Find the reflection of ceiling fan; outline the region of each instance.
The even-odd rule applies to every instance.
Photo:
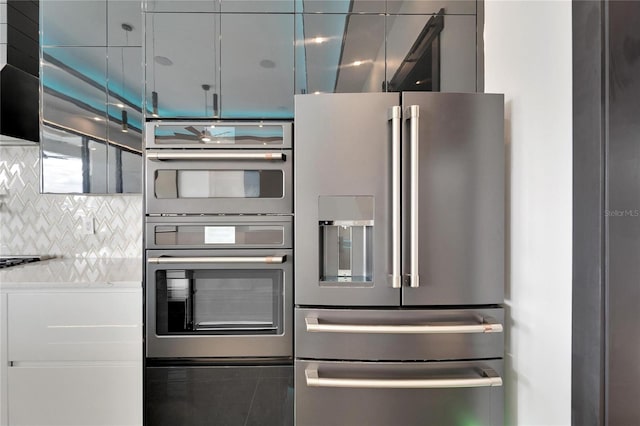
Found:
[[[207,128],[205,127],[201,130],[200,130],[193,126],[189,126],[184,129],[192,133],[199,138],[200,141],[203,142],[208,143],[206,142],[211,142],[211,137],[209,133],[207,132]]]
[[[197,137],[198,137],[201,142],[211,142],[213,137],[217,138],[232,137],[234,132],[227,127],[216,129],[213,127],[204,126],[201,130],[193,126],[189,126],[184,128]],[[176,133],[174,133],[175,136],[180,136]]]

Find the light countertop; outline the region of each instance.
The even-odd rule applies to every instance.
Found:
[[[140,289],[142,285],[142,260],[138,258],[55,258],[47,260],[0,269],[0,290],[72,289],[100,290],[117,289]]]

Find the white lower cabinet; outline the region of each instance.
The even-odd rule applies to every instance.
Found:
[[[7,322],[7,294],[3,293],[0,293],[0,426],[5,426],[8,424],[7,413],[7,392],[8,388],[7,383],[8,366],[7,351],[7,330],[6,326]]]
[[[0,358],[3,362],[0,371],[0,426],[91,426],[95,425],[128,426],[142,425],[142,295],[139,289],[126,290],[9,292],[2,295],[3,319],[0,323]]]
[[[140,368],[132,362],[128,365],[118,364],[96,363],[92,365],[76,365],[71,363],[62,365],[14,366],[9,368],[8,379],[8,403],[9,425],[14,426],[38,425],[65,426],[79,426],[102,425],[109,426],[140,425],[142,421],[142,380]]]

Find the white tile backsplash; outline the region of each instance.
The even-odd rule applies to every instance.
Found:
[[[34,144],[30,146],[0,146],[0,254],[10,254],[14,255],[29,254],[51,255],[71,257],[140,257],[142,253],[142,195],[88,195],[39,194],[39,146]],[[82,218],[88,216],[94,217],[95,234],[86,235],[82,233]]]

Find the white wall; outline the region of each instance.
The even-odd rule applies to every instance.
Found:
[[[570,425],[571,375],[571,266],[572,184],[572,102],[571,2],[567,0],[545,1],[509,1],[485,0],[485,91],[505,93],[507,123],[506,128],[510,167],[510,186],[508,200],[510,268],[507,272],[506,302],[510,324],[507,335],[506,374],[506,425]]]

